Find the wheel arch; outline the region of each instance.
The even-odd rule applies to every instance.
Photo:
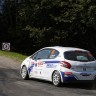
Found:
[[[63,80],[62,76],[61,71],[57,70],[54,70],[52,73],[51,78],[51,82],[52,80],[52,78],[55,71],[58,71],[60,75],[61,79],[61,82],[63,82]]]
[[[21,68],[20,72],[21,72],[22,75],[22,70],[24,66],[26,69],[26,76],[22,79],[27,80],[29,79],[29,73],[27,68],[26,65],[22,65]]]
[[[20,72],[21,74],[21,69],[24,67],[26,67],[29,75],[28,66],[27,68],[26,64],[23,64],[21,67]]]

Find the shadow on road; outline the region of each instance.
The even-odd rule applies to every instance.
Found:
[[[31,83],[32,82],[44,85],[45,86],[55,86],[53,85],[51,84],[53,83],[46,81],[34,79],[32,79],[25,81],[27,80],[22,80],[20,76],[20,71],[18,70],[12,69],[0,68],[0,82],[9,82],[14,81],[12,82],[17,81],[26,82]],[[78,89],[76,88],[81,89],[92,90],[96,90],[96,82],[92,84],[90,83],[74,83],[68,84],[70,83],[64,84],[59,88],[74,88]]]
[[[72,83],[70,84],[64,84],[63,87],[71,88],[75,88],[78,89],[76,88],[81,89],[92,90],[96,90],[96,82],[95,84],[87,83]]]
[[[96,81],[95,83],[91,84],[93,83],[71,83],[61,84],[63,85],[59,87],[62,88],[64,87],[65,88],[74,88],[78,89],[76,88],[81,89],[92,90],[96,90]],[[42,83],[47,84],[50,86],[50,85],[55,86],[51,84],[53,83],[50,82],[36,79],[31,78],[33,79],[27,80],[30,81],[34,81],[35,83],[38,82]]]

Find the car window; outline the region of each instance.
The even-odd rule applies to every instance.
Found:
[[[34,61],[36,59],[37,53],[36,53],[32,55],[31,57]]]
[[[53,48],[49,57],[49,59],[53,59],[57,57],[59,54],[60,53],[56,50],[54,49]]]
[[[52,49],[44,49],[42,50],[37,53],[36,60],[41,59],[47,59],[49,57],[51,50]]]
[[[64,52],[64,55],[65,59],[76,61],[80,61],[84,62],[93,61],[95,60],[93,56],[92,55],[91,56],[89,52],[75,51],[66,51],[68,52]]]

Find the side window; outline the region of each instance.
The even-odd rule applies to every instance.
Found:
[[[34,60],[36,60],[37,53],[33,55],[30,57]]]
[[[56,50],[54,49],[53,48],[49,57],[49,59],[53,59],[57,57],[59,54],[60,53]]]
[[[36,60],[41,59],[47,59],[49,57],[51,50],[49,49],[44,49],[42,50],[37,53]]]

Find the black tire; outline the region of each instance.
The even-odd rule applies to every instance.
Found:
[[[26,80],[30,79],[29,78],[28,72],[26,66],[23,66],[21,70],[21,75],[22,79]]]
[[[56,87],[61,86],[61,80],[60,73],[57,71],[55,71],[52,76],[52,81],[53,85],[58,86]]]

